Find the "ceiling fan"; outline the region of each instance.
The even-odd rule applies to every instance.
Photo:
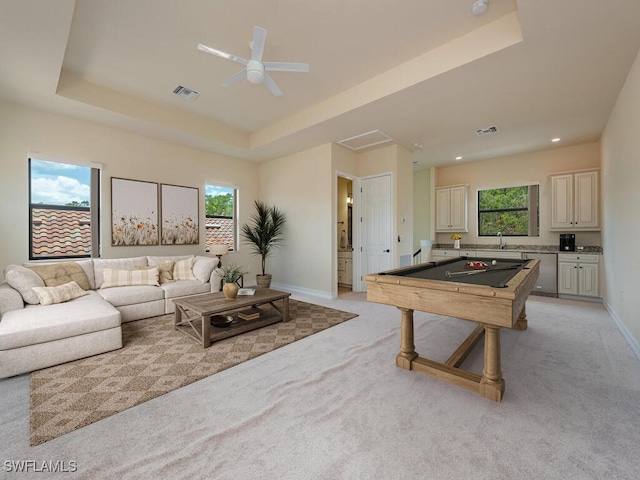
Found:
[[[197,47],[201,51],[229,59],[246,67],[221,83],[222,86],[228,87],[236,83],[245,77],[252,83],[257,84],[263,84],[276,96],[283,95],[281,91],[267,72],[309,72],[309,65],[305,63],[267,62],[262,61],[266,38],[266,29],[255,26],[253,32],[253,39],[250,43],[251,52],[251,59],[247,59],[215,49],[199,43]]]

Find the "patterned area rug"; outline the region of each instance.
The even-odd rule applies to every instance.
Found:
[[[173,315],[166,315],[123,324],[123,349],[71,362],[32,373],[30,379],[30,444],[34,446],[95,422],[283,346],[353,318],[358,315],[290,299],[290,320],[286,324],[282,322],[220,341],[205,350],[193,339],[173,328]]]

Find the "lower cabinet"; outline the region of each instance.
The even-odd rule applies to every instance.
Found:
[[[432,249],[432,257],[434,261],[444,260],[461,256],[467,256],[472,257],[476,256],[476,252],[462,249]]]
[[[562,294],[595,297],[599,297],[599,255],[579,254],[558,254],[558,293]]]
[[[340,286],[351,287],[353,278],[353,267],[352,252],[338,252],[338,283]]]

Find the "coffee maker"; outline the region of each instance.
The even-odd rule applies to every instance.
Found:
[[[560,245],[559,247],[560,251],[568,251],[572,252],[575,251],[575,234],[560,234]]]

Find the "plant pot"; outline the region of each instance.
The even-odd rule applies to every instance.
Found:
[[[453,248],[456,249],[460,249],[460,240],[454,240],[454,243]]]
[[[257,287],[262,288],[269,288],[271,283],[272,275],[270,274],[257,274],[256,277],[256,281]]]
[[[225,298],[229,300],[235,299],[238,293],[239,287],[238,283],[232,282],[234,283],[225,283],[222,288]]]

